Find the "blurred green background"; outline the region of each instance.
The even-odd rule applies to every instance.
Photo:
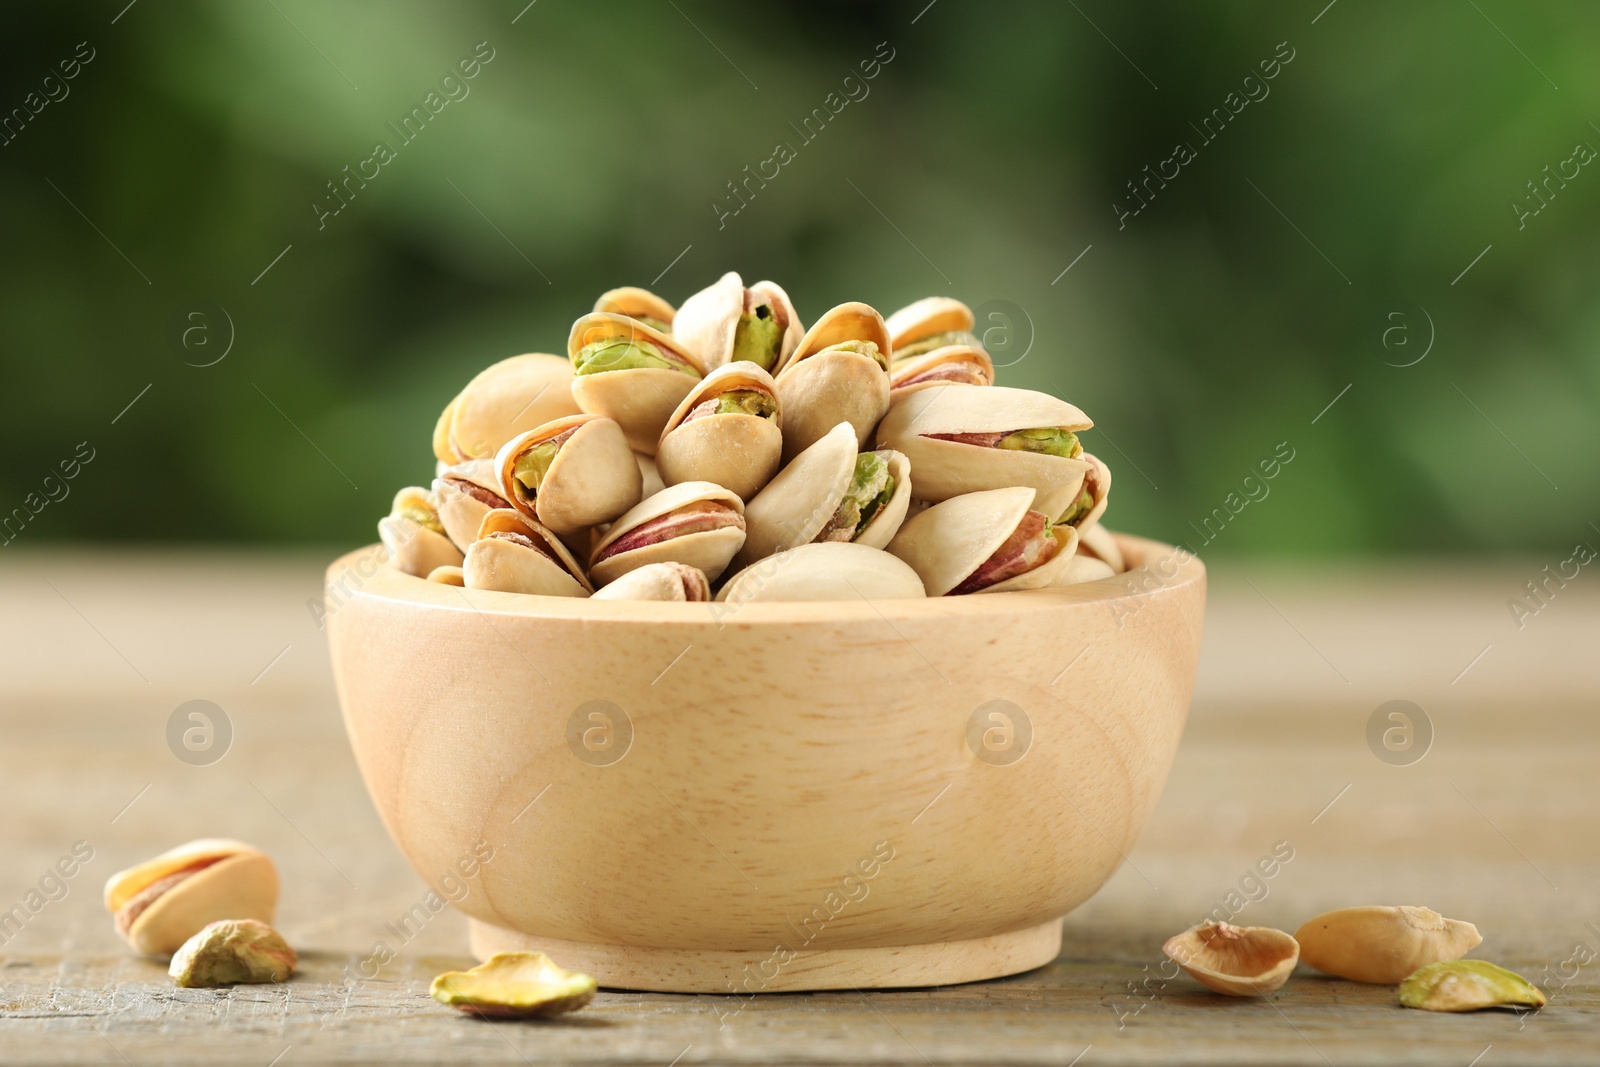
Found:
[[[0,319],[5,399],[0,514],[12,513],[86,440],[95,457],[10,543],[126,540],[365,543],[396,488],[431,476],[430,429],[439,410],[475,370],[517,351],[561,351],[569,324],[606,287],[644,284],[676,303],[729,269],[783,283],[808,322],[834,303],[860,298],[887,312],[924,294],[951,293],[983,311],[1004,383],[1059,390],[1098,421],[1085,440],[1117,476],[1107,523],[1217,553],[1565,552],[1600,520],[1600,173],[1576,146],[1600,146],[1600,9],[1589,3],[1300,1],[1208,4],[739,3],[485,0],[475,3],[109,0],[104,3],[10,6],[0,17],[0,107],[10,119],[0,151]],[[408,145],[390,130],[479,45],[493,57]],[[397,155],[320,229],[315,204],[382,139]],[[795,155],[735,216],[728,188],[783,142]],[[1181,141],[1196,153],[1136,216],[1128,184],[1162,165]],[[1245,507],[1243,480],[1284,441],[1295,458]],[[213,347],[184,349],[170,338],[186,322],[204,321]],[[1245,81],[1263,62],[1293,54],[1270,81]],[[1219,107],[1229,121],[1209,143],[1199,127]],[[893,56],[867,81],[858,64]]]

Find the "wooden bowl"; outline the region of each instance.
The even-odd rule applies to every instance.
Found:
[[[714,993],[940,985],[1012,974],[1047,964],[1059,953],[1063,916],[1093,894],[1118,867],[1160,795],[1186,720],[1201,638],[1206,573],[1197,558],[1151,541],[1119,537],[1133,571],[1076,588],[886,602],[675,604],[534,597],[433,584],[380,565],[378,545],[345,556],[329,568],[326,610],[334,671],[348,733],[367,786],[390,834],[419,874],[470,917],[472,953],[538,949],[614,988]]]

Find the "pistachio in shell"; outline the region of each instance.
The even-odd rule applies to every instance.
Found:
[[[1128,563],[1113,534],[1101,524],[1097,522],[1090,525],[1079,527],[1079,554],[1085,554],[1104,562],[1116,573],[1122,573],[1128,570]]]
[[[1209,921],[1167,940],[1162,950],[1199,983],[1212,991],[1231,996],[1261,995],[1279,988],[1287,981],[1300,955],[1300,947],[1294,938],[1282,931],[1266,927],[1240,927],[1222,922]]]
[[[585,597],[594,591],[578,561],[554,533],[536,521],[512,509],[498,509],[485,515],[477,537],[469,548],[462,566],[464,584],[467,588],[552,596]]]
[[[844,421],[786,465],[746,506],[747,538],[738,558],[742,567],[774,553],[818,540],[853,541],[875,548],[885,548],[905,517],[912,493],[910,467],[904,456],[890,449],[858,454],[854,428]]]
[[[1407,906],[1362,906],[1336,910],[1320,915],[1301,926],[1295,935],[1300,944],[1303,962],[1317,970],[1354,981],[1378,984],[1396,984],[1427,964],[1457,960],[1483,941],[1474,924],[1446,918],[1430,908]]]
[[[776,379],[778,399],[783,413],[783,460],[788,462],[843,421],[853,425],[858,447],[864,446],[889,407],[888,332],[880,313],[864,303],[852,302],[831,308],[808,330]]]
[[[717,367],[686,395],[665,426],[654,458],[664,486],[687,481],[710,481],[733,490],[747,502],[777,473],[783,446],[779,405],[772,377],[753,363],[741,361]]]
[[[577,319],[569,333],[568,352],[573,369],[572,394],[582,411],[614,419],[622,428],[632,450],[653,455],[666,422],[704,372],[695,355],[670,336],[639,321],[619,314],[596,312]]]
[[[227,839],[199,839],[179,846],[109,877],[104,890],[104,906],[112,913],[118,933],[138,952],[153,955],[171,954],[207,925],[220,919],[256,919],[269,924],[273,919],[279,892],[279,881],[273,861],[263,852],[243,842]]]
[[[397,493],[392,504],[391,513],[378,523],[379,536],[387,551],[390,564],[405,573],[421,578],[438,566],[461,563],[462,553],[446,535],[432,493],[420,487],[406,487]]]
[[[1402,981],[1397,990],[1398,1001],[1403,1007],[1440,1012],[1466,1012],[1498,1007],[1541,1009],[1547,1002],[1546,995],[1519,974],[1487,961],[1462,959],[1435,963],[1422,967]]]
[[[179,947],[170,961],[169,974],[181,987],[211,987],[244,983],[285,982],[293,973],[298,961],[297,955],[280,934],[267,923],[252,919],[228,919],[209,923]]]
[[[769,281],[758,281],[747,289],[736,272],[727,272],[714,284],[684,300],[673,322],[673,336],[700,358],[701,365],[708,370],[732,362],[749,361],[776,376],[791,356],[805,330],[784,289]]]
[[[515,508],[561,535],[570,535],[617,518],[642,498],[642,472],[622,428],[614,420],[591,413],[556,420],[509,440],[495,459],[503,497]]]
[[[716,599],[726,603],[814,601],[917,599],[926,596],[920,577],[905,562],[882,550],[851,542],[812,542],[768,556],[741,570],[726,583]]]
[[[475,538],[483,517],[488,511],[513,507],[505,498],[494,458],[471,460],[445,467],[438,474],[433,481],[433,497],[437,502],[437,515],[444,532],[463,553]]]
[[[590,562],[590,579],[598,586],[605,586],[631,571],[651,563],[676,562],[699,568],[710,581],[716,581],[745,541],[746,531],[743,502],[735,492],[710,482],[692,481],[675,484],[644,500],[615,521],[594,548]]]
[[[975,315],[963,302],[949,297],[934,296],[923,298],[891,314],[886,321],[892,347],[892,358],[897,361],[921,355],[945,346],[959,344],[982,348],[981,343],[973,334]]]
[[[1052,585],[1073,556],[1077,543],[1076,531],[1068,527],[1052,527],[1046,515],[1033,508],[1037,494],[1030,487],[1010,487],[960,495],[934,505],[904,523],[887,548],[918,572],[929,596],[957,595],[1042,588]]]
[[[429,993],[438,1002],[484,1018],[527,1018],[546,1017],[574,1011],[588,1004],[597,992],[597,981],[587,974],[566,971],[540,952],[508,952],[494,954],[487,961],[467,971],[448,972],[434,977]]]
[[[595,593],[592,599],[603,600],[665,601],[678,602],[705,602],[710,600],[710,583],[705,573],[696,567],[676,562],[661,562],[647,564],[624,574]]]
[[[465,582],[463,568],[459,566],[448,565],[438,567],[428,573],[426,580],[440,584],[449,585],[457,587],[465,587]]]
[[[1083,584],[1114,576],[1116,572],[1103,560],[1085,554],[1080,534],[1079,548],[1059,573],[1053,583],[1054,587],[1062,587]]]
[[[602,294],[595,303],[592,311],[623,315],[642,323],[662,333],[670,333],[676,312],[670,302],[643,288],[628,286],[610,290]]]
[[[981,386],[992,386],[994,381],[994,370],[991,358],[982,348],[971,344],[957,343],[942,346],[907,358],[897,358],[890,364],[890,403],[904,395],[941,383]]]
[[[498,361],[475,376],[447,408],[439,423],[444,424],[448,415],[448,429],[435,429],[435,453],[440,462],[455,464],[469,459],[493,457],[511,437],[558,418],[579,413],[579,407],[571,391],[572,364],[553,354],[529,353]]]
[[[1059,524],[1073,527],[1081,531],[1096,524],[1107,508],[1111,476],[1110,471],[1104,462],[1094,455],[1084,452],[1081,458],[1089,464],[1078,495],[1054,521]]]

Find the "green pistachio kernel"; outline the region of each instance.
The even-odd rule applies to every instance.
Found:
[[[399,516],[410,519],[419,525],[440,534],[444,533],[441,521],[433,510],[419,503],[414,503],[401,506],[397,513]]]
[[[774,416],[777,411],[777,400],[769,393],[762,390],[751,390],[737,389],[722,393],[717,398],[716,414],[746,414],[766,418]]]
[[[1516,973],[1486,961],[1461,959],[1430,964],[1416,971],[1402,982],[1398,989],[1398,1000],[1403,1007],[1446,1012],[1472,1011],[1494,1007],[1543,1007],[1548,1001],[1543,992]]]
[[[558,444],[553,441],[549,441],[537,445],[518,456],[513,465],[513,477],[524,500],[531,500],[536,494],[559,448]]]
[[[1059,428],[1035,428],[1016,431],[1005,436],[996,445],[1002,449],[1027,451],[1066,458],[1075,458],[1082,454],[1082,447],[1075,434],[1067,430]]]
[[[867,452],[858,457],[850,486],[846,494],[846,500],[857,514],[854,532],[857,536],[893,495],[895,480],[889,470],[886,454],[880,452]]]
[[[928,336],[895,349],[894,358],[898,360],[922,354],[941,347],[958,344],[981,347],[979,339],[972,334],[964,331],[949,331]]]
[[[644,340],[613,337],[586,345],[580,350],[574,363],[574,375],[584,375],[629,369],[663,369],[680,371],[691,375],[698,376],[692,368],[681,362],[667,357],[656,345]]]
[[[1086,487],[1056,521],[1056,525],[1069,526],[1075,526],[1093,508],[1095,501],[1094,494]]]
[[[772,306],[762,303],[752,311],[741,315],[736,327],[731,360],[736,361],[747,361],[755,363],[763,369],[770,371],[776,363],[781,347],[783,331],[775,320]]]
[[[844,351],[865,356],[872,359],[887,371],[888,359],[873,341],[849,340],[829,346],[821,352]]]
[[[660,333],[667,334],[671,332],[670,324],[651,316],[645,315],[630,316],[636,321],[650,327]]]

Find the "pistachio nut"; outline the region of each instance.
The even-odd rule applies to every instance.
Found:
[[[1114,572],[1110,565],[1099,559],[1084,553],[1083,549],[1082,534],[1080,533],[1079,549],[1057,575],[1052,586],[1061,587],[1083,584],[1114,576]]]
[[[636,600],[691,602],[705,602],[711,600],[710,583],[705,573],[696,567],[676,562],[662,562],[647,564],[624,574],[595,593],[592,599],[603,600]]]
[[[892,358],[897,361],[924,354],[945,346],[959,344],[982,348],[981,343],[973,334],[976,319],[967,305],[953,298],[936,296],[923,298],[891,314],[886,321],[892,347]]]
[[[725,584],[716,599],[733,604],[752,602],[916,599],[926,596],[920,577],[907,564],[883,550],[845,541],[824,541],[809,543],[771,555],[742,569]]]
[[[1233,996],[1261,995],[1279,988],[1287,981],[1300,955],[1300,947],[1294,938],[1282,931],[1266,927],[1240,927],[1221,922],[1208,921],[1166,941],[1162,951],[1203,986],[1215,992]]]
[[[991,358],[982,348],[969,344],[957,343],[942,346],[907,358],[896,358],[890,365],[890,397],[891,403],[908,393],[918,391],[937,383],[991,386],[994,380],[994,370]]]
[[[1129,569],[1128,563],[1113,534],[1102,525],[1097,522],[1091,525],[1079,527],[1079,553],[1087,555],[1104,562],[1116,573],[1122,573]]]
[[[1433,963],[1422,967],[1401,982],[1398,989],[1398,1000],[1403,1007],[1440,1012],[1464,1012],[1496,1007],[1542,1008],[1547,1002],[1547,996],[1529,981],[1512,971],[1486,961],[1460,959]]]
[[[875,548],[885,548],[903,521],[912,493],[910,468],[904,457],[891,449],[858,454],[854,428],[844,421],[786,465],[750,502],[746,509],[747,537],[738,559],[742,567],[774,553],[814,541],[853,541]]]
[[[267,923],[252,919],[227,919],[209,923],[179,947],[170,962],[169,974],[181,987],[210,987],[243,983],[284,982],[291,976],[297,964],[297,955],[277,931]]]
[[[728,272],[712,285],[685,300],[673,322],[673,336],[698,356],[707,371],[730,362],[747,361],[774,375],[784,367],[805,329],[785,291],[773,282],[760,281],[746,289],[737,272]]]
[[[434,978],[430,988],[431,996],[440,1003],[486,1018],[520,1018],[547,1017],[577,1010],[590,1002],[597,991],[597,981],[589,975],[564,970],[542,952],[507,952],[494,954],[487,961],[467,971],[451,971]]]
[[[476,375],[446,409],[435,429],[434,446],[437,459],[446,464],[456,464],[469,459],[493,457],[505,442],[518,434],[552,420],[580,412],[571,390],[572,363],[547,353],[529,353],[499,361]]]
[[[1030,390],[1001,387],[973,388],[941,383],[903,396],[893,404],[877,430],[877,445],[905,453],[917,475],[918,496],[936,503],[968,492],[1024,485],[1039,491],[1035,507],[1053,519],[1067,510],[1079,496],[1090,464],[1084,457],[1076,433],[1093,425],[1077,407],[1050,395]]]
[[[889,407],[888,334],[880,313],[864,303],[851,302],[830,309],[808,330],[776,379],[778,399],[783,413],[783,458],[786,463],[843,421],[850,423],[855,431],[858,448],[866,443]]]
[[[514,508],[559,534],[568,535],[615,519],[642,499],[642,471],[619,424],[603,415],[583,414],[556,420],[509,440],[495,459],[502,495]]]
[[[731,489],[748,502],[772,477],[779,467],[783,444],[779,405],[772,377],[751,362],[739,361],[716,368],[688,393],[667,422],[656,451],[656,464],[666,485],[687,481],[711,481]]]
[[[709,481],[688,481],[671,486],[637,504],[610,526],[591,554],[590,579],[601,587],[648,563],[675,562],[699,568],[711,582],[718,578],[743,544],[746,536],[743,504],[737,493]]]
[[[464,573],[462,566],[446,565],[432,569],[425,578],[429,581],[459,587],[465,586]]]
[[[546,527],[512,509],[498,509],[485,515],[477,537],[468,549],[462,568],[466,588],[555,596],[587,597],[593,590],[579,562],[557,536]]]
[[[438,566],[461,563],[461,552],[446,535],[431,492],[419,487],[408,487],[400,490],[394,498],[390,514],[378,522],[379,537],[387,551],[390,564],[405,573],[422,577]]]
[[[1474,924],[1445,918],[1427,907],[1362,906],[1336,910],[1320,915],[1301,926],[1295,935],[1302,947],[1302,959],[1309,967],[1349,980],[1378,984],[1396,984],[1427,964],[1458,959],[1482,942]]]
[[[671,332],[676,311],[670,303],[648,290],[630,286],[610,290],[602,294],[595,303],[592,311],[623,315],[644,324],[659,332],[666,334]]]
[[[596,312],[577,319],[569,333],[568,352],[573,368],[572,393],[582,411],[614,419],[622,428],[632,450],[653,455],[666,422],[704,372],[696,357],[672,337],[625,315]]]
[[[1034,509],[1037,492],[1032,488],[1020,486],[963,494],[934,505],[904,523],[887,548],[918,572],[929,596],[954,595],[1042,588],[1052,585],[1073,556],[1077,542],[1076,531],[1068,527],[1052,527],[1046,514]]]
[[[464,552],[475,538],[483,517],[488,511],[513,507],[504,497],[498,470],[493,458],[466,461],[443,468],[433,480],[433,496],[437,503],[437,514],[444,531],[457,548]]]
[[[275,867],[268,855],[242,842],[225,839],[200,839],[183,844],[140,864],[111,875],[104,888],[104,905],[113,914],[117,931],[138,952],[154,955],[172,953],[209,923],[221,919],[255,919],[272,922],[280,888]]]
[[[1078,495],[1054,521],[1058,524],[1071,526],[1081,531],[1097,523],[1106,510],[1111,479],[1109,468],[1094,455],[1084,452],[1081,458],[1089,464]]]

